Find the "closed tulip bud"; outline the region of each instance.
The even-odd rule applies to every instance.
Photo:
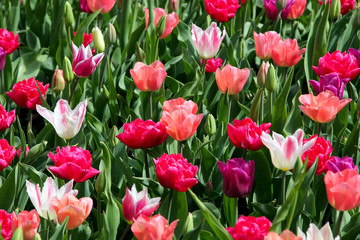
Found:
[[[72,64],[69,59],[65,56],[63,64],[63,75],[65,80],[69,82],[74,78],[74,74],[72,70]]]
[[[112,44],[115,44],[116,42],[117,35],[115,27],[114,28],[113,24],[109,23],[108,30],[106,35],[107,39],[108,42]]]
[[[205,128],[205,132],[206,134],[211,136],[212,135],[216,133],[216,122],[214,116],[211,114],[209,114],[206,121],[204,128]]]
[[[272,93],[276,88],[277,83],[277,79],[276,75],[275,70],[272,64],[270,64],[270,67],[269,67],[265,82],[265,86],[269,93]]]
[[[358,8],[356,14],[353,19],[352,24],[355,29],[360,29],[360,11]]]
[[[100,194],[104,192],[106,184],[105,175],[104,177],[105,171],[102,171],[97,178],[95,182],[95,189],[98,194]]]
[[[41,240],[41,235],[40,237],[39,233],[35,233],[37,234],[35,235],[33,240]]]
[[[119,132],[117,127],[115,126],[113,126],[111,130],[109,136],[110,134],[108,141],[110,146],[115,147],[118,143],[119,142],[116,137],[117,133]]]
[[[331,2],[330,11],[330,18],[333,20],[337,20],[335,19],[339,18],[341,11],[341,4],[340,0],[333,0],[332,4]]]
[[[65,22],[66,26],[71,26],[73,24],[74,20],[73,11],[71,6],[69,2],[66,2],[65,5],[64,10],[64,14]]]
[[[139,61],[145,63],[146,55],[146,54],[141,48],[138,43],[136,43],[136,47],[137,55]]]
[[[105,44],[103,35],[101,31],[98,27],[94,27],[96,28],[93,28],[92,33],[93,37],[93,41],[95,46],[98,51],[99,52],[103,52],[105,49]]]
[[[287,0],[276,0],[276,8],[280,11],[284,9],[287,5]]]
[[[65,80],[63,76],[63,70],[61,70],[57,69],[54,74],[52,80],[52,88],[54,92],[59,93],[64,90],[65,86]]]
[[[157,37],[163,36],[162,35],[164,32],[166,24],[166,15],[162,15],[162,16],[159,21],[156,27],[156,33]]]
[[[193,229],[194,229],[194,225],[192,213],[190,211],[189,213],[185,223],[185,233],[183,234],[187,233]]]
[[[257,82],[260,87],[264,87],[265,86],[265,82],[268,70],[268,69],[270,65],[268,62],[263,61],[258,72],[257,77]]]
[[[179,7],[179,0],[169,0],[168,8],[173,11],[176,11]]]

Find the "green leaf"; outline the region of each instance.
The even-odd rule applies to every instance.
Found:
[[[38,171],[32,166],[22,163],[19,162],[18,164],[20,167],[25,173],[32,181],[30,181],[36,184],[42,185],[45,181],[47,177],[47,175],[39,171]]]
[[[16,192],[16,187],[18,183],[18,179],[19,175],[18,170],[18,166],[16,165],[12,170],[3,183],[0,188],[0,209],[4,209],[4,210],[8,211],[12,210],[10,208],[12,205],[15,198]]]
[[[69,216],[65,218],[65,219],[60,226],[57,226],[56,229],[55,233],[51,236],[50,240],[63,240],[65,234],[66,228],[67,223],[69,219]]]
[[[225,216],[229,224],[229,226],[234,227],[235,227],[235,224],[238,218],[238,200],[237,198],[233,198],[227,197],[224,193],[223,195],[223,204]]]
[[[100,13],[101,9],[98,10],[90,15],[81,22],[76,32],[76,36],[74,37],[73,41],[76,46],[80,46],[82,44],[83,40],[83,37],[84,31],[85,33],[89,26],[97,16]]]
[[[184,235],[183,240],[199,240],[200,235],[204,222],[203,220],[197,227],[188,232]]]
[[[13,234],[11,238],[13,240],[21,240],[25,239],[23,237],[23,230],[21,226],[19,226]]]

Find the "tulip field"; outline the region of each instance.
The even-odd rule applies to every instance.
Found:
[[[0,2],[0,239],[88,240],[214,240],[360,240],[360,95],[360,4],[353,0],[56,0],[5,0]]]

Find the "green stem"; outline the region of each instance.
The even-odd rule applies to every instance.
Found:
[[[107,49],[106,56],[104,57],[104,61],[102,70],[102,74],[100,83],[99,88],[99,93],[100,95],[101,87],[102,89],[105,74],[105,70],[107,65],[107,58],[110,56],[112,45],[110,44]]]
[[[131,226],[129,223],[121,236],[120,239],[120,240],[124,240],[127,234],[131,227]]]
[[[340,211],[338,219],[336,226],[334,237],[335,235],[335,237],[340,234],[342,220],[343,218],[344,211]]]
[[[67,27],[67,38],[69,39],[67,39],[70,51],[71,53],[72,51],[72,39],[71,41],[72,38],[71,37],[73,33],[72,34],[71,27]]]
[[[28,119],[28,123],[29,131],[33,130],[32,129],[32,111],[33,110],[29,109]]]
[[[181,155],[182,155],[183,150],[182,145],[182,141],[178,141],[178,150]]]
[[[71,92],[68,102],[70,106],[71,101],[77,85],[79,81],[80,78],[77,76],[76,75],[75,82],[71,91]]]
[[[270,122],[272,119],[272,112],[273,102],[272,104],[273,100],[273,93],[269,93],[269,104],[270,102],[269,111],[269,116]]]
[[[281,204],[284,204],[286,199],[286,189],[285,191],[286,187],[286,171],[283,171],[282,181],[281,194]]]
[[[144,158],[145,168],[146,178],[150,178],[149,165],[148,159],[147,156],[147,149],[143,149],[144,154]]]
[[[318,123],[318,137],[321,137],[321,133],[322,123]]]
[[[169,206],[167,216],[168,221],[170,222],[171,212],[172,205],[172,201],[173,191],[175,190],[171,189],[170,188],[169,197]]]
[[[101,219],[101,198],[100,193],[97,193],[97,219],[99,232],[102,228]]]
[[[263,108],[264,100],[264,88],[262,88],[261,96],[260,101],[260,110],[259,123],[260,125],[263,121],[263,112],[264,106]]]
[[[228,112],[227,117],[228,123],[230,123],[231,108],[232,103],[232,99],[229,100]]]
[[[158,47],[159,45],[159,37],[156,37],[156,41],[155,46],[154,55],[152,59],[152,62],[156,61],[157,59],[158,61],[159,55],[158,57],[159,53]]]
[[[153,113],[152,98],[152,93],[150,90],[148,93],[149,102],[150,114],[150,119],[154,118],[153,117]]]

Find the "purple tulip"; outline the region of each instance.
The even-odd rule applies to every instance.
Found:
[[[85,48],[82,44],[79,48],[73,43],[72,42],[73,58],[73,62],[72,69],[75,74],[80,77],[87,77],[91,75],[96,69],[96,68],[103,58],[104,57],[104,53],[96,54],[98,55],[93,56],[91,49],[89,45]]]
[[[351,55],[352,55],[357,59],[357,63],[360,68],[360,49],[358,50],[357,50],[353,48],[349,48],[348,51]]]
[[[353,159],[350,157],[346,156],[342,158],[336,156],[332,156],[326,163],[326,168],[330,171],[335,172],[333,173],[344,171],[342,170],[349,169],[353,169],[357,171],[358,169],[353,162]]]
[[[248,195],[251,191],[254,179],[255,169],[255,162],[251,160],[248,162],[241,158],[235,158],[233,159],[229,159],[226,164],[222,162],[218,161],[218,166],[223,177],[223,190],[225,195],[229,197],[244,197]]]
[[[326,90],[329,90],[334,93],[334,95],[339,97],[339,99],[342,99],[345,86],[350,80],[350,78],[345,78],[341,79],[338,73],[331,73],[326,75],[320,76],[320,82],[313,80],[309,81],[311,85],[314,89],[317,95],[318,94]]]
[[[3,48],[1,46],[0,49],[0,71],[2,71],[4,69],[6,61],[6,55],[7,55]]]
[[[275,21],[277,19],[278,11],[277,7],[276,6],[276,0],[264,0],[264,5],[266,14],[268,18]],[[283,20],[286,19],[290,11],[291,6],[295,3],[295,0],[289,0],[287,3],[286,7],[281,11],[281,17]]]

